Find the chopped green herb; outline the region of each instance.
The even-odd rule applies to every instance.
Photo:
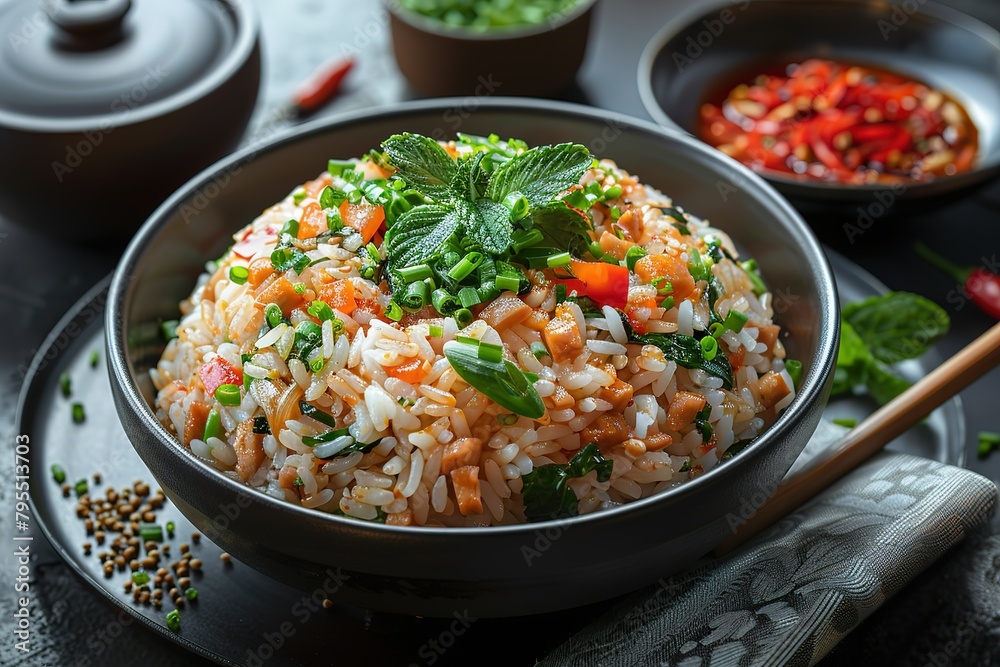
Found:
[[[501,414],[497,415],[497,419],[500,424],[504,426],[509,426],[517,423],[519,417],[514,414]]]
[[[195,601],[198,597],[198,590],[192,587],[185,590],[184,594],[188,601]]]
[[[295,205],[299,205],[308,195],[307,191],[304,188],[300,187],[292,192],[293,202]]]
[[[100,358],[99,352],[97,350],[93,350],[90,355],[89,360],[90,366],[95,369],[98,365]]]
[[[303,282],[298,282],[293,284],[293,289],[295,293],[300,295],[305,293],[307,289],[307,285]]]
[[[712,410],[712,406],[706,405],[703,409],[696,414],[694,422],[695,428],[701,435],[703,444],[708,443],[712,438],[714,432],[709,420]]]
[[[166,521],[166,529],[168,537],[173,538],[175,532],[176,526],[173,521]]]
[[[165,340],[169,341],[178,337],[177,330],[179,324],[179,320],[169,320],[161,322],[161,332]]]
[[[206,419],[202,440],[207,443],[210,438],[219,438],[224,435],[220,415],[217,409],[210,410]]]
[[[246,283],[249,277],[249,272],[247,268],[242,266],[234,266],[230,268],[229,275],[230,282],[241,285]]]
[[[86,494],[89,489],[88,484],[85,478],[77,481],[74,486],[74,492],[76,497],[78,498]]]
[[[71,379],[69,373],[64,371],[60,374],[59,379],[59,384],[61,392],[64,397],[68,397],[72,395],[71,384]]]
[[[584,476],[596,469],[598,482],[608,482],[613,471],[613,461],[605,459],[595,443],[589,443],[565,464],[552,464],[539,466],[523,477],[523,494],[525,517],[532,522],[577,515],[578,499],[572,489],[567,483],[569,479]]]
[[[857,426],[857,420],[853,418],[834,418],[831,422],[837,425],[848,428],[853,428]]]
[[[163,529],[159,524],[149,523],[141,523],[139,527],[139,534],[140,540],[144,543],[149,541],[158,542],[158,543],[163,541]]]
[[[241,399],[240,386],[233,384],[222,384],[217,387],[214,396],[223,406],[234,407],[241,405]]]
[[[181,627],[179,610],[175,609],[166,614],[165,620],[167,628],[173,632],[179,632]]]
[[[146,585],[151,579],[147,571],[140,569],[132,572],[131,577],[133,584],[140,586]]]
[[[797,391],[801,386],[803,375],[803,365],[801,361],[793,359],[786,359],[785,364],[785,368],[792,380],[794,385],[793,389]]]
[[[72,418],[73,422],[78,424],[85,422],[85,413],[84,406],[80,403],[73,403],[71,408],[72,414]]]
[[[54,481],[60,484],[64,483],[66,479],[66,473],[62,466],[58,464],[53,464],[50,469],[52,473]]]
[[[978,434],[978,456],[985,459],[992,452],[1000,449],[1000,433],[983,431]]]
[[[294,481],[293,484],[294,486],[299,487],[304,486],[304,483],[300,476],[297,476]]]
[[[545,412],[545,407],[540,397],[523,372],[509,360],[501,358],[497,361],[491,358],[485,359],[480,356],[480,346],[455,340],[445,344],[444,353],[453,368],[464,381],[477,389],[499,405],[517,414],[538,420]]]

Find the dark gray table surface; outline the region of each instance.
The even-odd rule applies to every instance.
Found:
[[[0,218],[0,332],[0,427],[6,455],[0,482],[0,626],[0,665],[72,665],[87,652],[85,640],[115,621],[118,612],[77,579],[42,540],[35,541],[34,585],[50,593],[34,601],[32,651],[28,656],[15,651],[10,625],[15,602],[11,551],[14,405],[30,357],[68,306],[114,267],[121,248],[70,245],[46,235],[43,228],[27,229]],[[994,528],[968,540],[922,575],[847,638],[822,664],[981,665],[1000,665],[1000,540]],[[378,3],[373,0],[255,0],[262,15],[265,74],[264,87],[250,136],[259,137],[277,128],[271,120],[294,86],[320,63],[358,47],[360,62],[343,95],[322,114],[395,103],[412,97],[395,66]],[[995,183],[949,208],[882,222],[851,245],[840,223],[814,224],[820,238],[866,268],[893,289],[909,290],[932,298],[948,310],[954,328],[936,348],[943,355],[951,355],[992,325],[992,321],[970,304],[955,298],[957,286],[943,274],[926,268],[910,249],[911,239],[920,239],[963,264],[1000,260],[1000,183]],[[569,99],[647,119],[634,79],[641,48],[663,23],[691,3],[674,0],[605,0],[597,15],[588,57]],[[982,430],[1000,430],[1000,371],[995,370],[961,395],[967,417],[967,466],[995,480],[1000,478],[1000,455],[982,461],[976,455],[976,433]],[[204,661],[133,624],[92,664],[201,665]],[[987,0],[947,0],[949,4],[1000,28],[1000,4]]]

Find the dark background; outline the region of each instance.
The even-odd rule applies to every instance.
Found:
[[[1000,539],[992,533],[971,538],[920,577],[845,640],[822,664],[1000,665]],[[341,54],[344,44],[363,44],[344,94],[321,115],[397,102],[412,98],[392,59],[388,30],[379,24],[380,6],[373,0],[256,0],[262,19],[265,72],[262,94],[249,136],[257,138],[277,129],[269,120],[287,100],[291,90],[320,64]],[[994,322],[960,297],[960,287],[944,274],[927,267],[910,248],[916,238],[962,264],[998,263],[1000,252],[1000,183],[994,183],[955,205],[915,215],[879,220],[873,229],[851,243],[842,225],[856,221],[857,215],[838,221],[811,221],[820,238],[870,271],[891,288],[913,291],[933,299],[947,309],[954,325],[937,350],[949,357],[988,328]],[[122,247],[111,244],[89,247],[65,243],[45,232],[42,202],[29,230],[0,218],[0,421],[4,444],[14,445],[13,412],[24,369],[47,332],[74,301],[114,267]],[[693,3],[676,0],[604,0],[597,13],[587,60],[568,99],[648,119],[636,88],[636,69],[642,48],[665,21]],[[34,651],[28,656],[14,653],[9,632],[0,633],[0,665],[71,665],[83,639],[118,614],[72,574],[42,541],[36,541],[35,583],[58,591],[74,611],[72,629],[56,627],[44,608],[34,610]],[[1000,479],[1000,454],[982,461],[976,454],[976,434],[983,430],[1000,430],[1000,370],[994,370],[962,395],[967,423],[967,466],[995,480]],[[180,665],[205,662],[133,624],[105,655],[106,664]],[[986,0],[949,0],[945,3],[1000,28],[1000,3]],[[0,628],[6,628],[14,597],[6,572],[0,573]],[[0,506],[9,507],[11,474],[5,469],[0,479]],[[0,517],[0,543],[7,549],[11,520],[6,509]]]

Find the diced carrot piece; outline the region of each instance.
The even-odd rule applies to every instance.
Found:
[[[510,293],[506,293],[496,298],[479,313],[479,317],[496,330],[501,331],[524,321],[534,312],[532,308],[526,304],[519,298]]]
[[[641,214],[637,214],[632,210],[628,210],[617,220],[617,224],[625,233],[630,240],[636,242],[640,242],[644,230],[644,226]]]
[[[273,265],[269,257],[261,257],[250,262],[248,269],[249,276],[247,281],[251,288],[256,288],[261,285],[265,279],[274,273]]]
[[[575,406],[576,402],[573,396],[561,385],[557,385],[553,394],[545,399],[546,404],[550,404],[552,408],[557,410],[569,408]]]
[[[759,379],[758,384],[758,389],[760,396],[760,402],[763,409],[766,410],[771,408],[790,393],[790,389],[787,385],[782,375],[774,372],[770,371]]]
[[[454,487],[457,504],[461,514],[466,516],[482,514],[483,510],[478,466],[464,466],[451,471],[450,476]]]
[[[183,436],[183,444],[188,445],[192,439],[199,439],[203,437],[206,423],[211,408],[207,403],[196,401],[189,406],[187,416],[185,420]]]
[[[327,231],[328,227],[326,216],[323,212],[318,203],[312,202],[304,208],[299,222],[297,238],[301,240],[318,237],[322,232]]]
[[[441,474],[448,474],[458,468],[466,466],[475,466],[479,464],[483,444],[481,438],[468,437],[457,440],[447,445],[444,451],[441,466]]]
[[[602,447],[606,447],[616,445],[629,439],[629,426],[623,414],[619,412],[607,412],[602,414],[592,423],[583,429],[581,433],[584,442],[588,443],[593,442]]]
[[[656,254],[642,257],[635,263],[635,274],[646,284],[651,284],[659,278],[665,278],[673,288],[670,293],[678,302],[686,298],[694,291],[695,283],[687,265],[681,259],[665,254]]]
[[[763,343],[767,346],[767,350],[766,354],[771,355],[776,342],[777,342],[780,331],[780,326],[775,324],[771,324],[767,325],[759,326],[759,332],[757,338],[757,343]]]
[[[258,307],[263,308],[272,303],[278,305],[285,317],[288,317],[292,311],[304,303],[302,296],[295,292],[293,285],[282,275],[257,296]]]
[[[669,406],[667,413],[667,427],[673,431],[678,431],[693,422],[698,413],[706,406],[706,398],[702,395],[686,391],[678,391]]]
[[[614,410],[620,412],[624,410],[632,399],[633,393],[633,388],[631,384],[627,383],[620,379],[616,379],[612,385],[601,388],[600,397],[604,400],[612,404]]]
[[[576,358],[583,350],[584,344],[574,316],[564,305],[557,306],[557,316],[546,325],[542,333],[543,338],[553,360],[559,363]]]
[[[381,206],[375,206],[363,199],[359,204],[352,204],[346,200],[340,206],[341,216],[344,224],[360,232],[365,243],[371,240],[385,219],[384,212]]]
[[[326,187],[331,185],[333,181],[332,176],[328,173],[324,173],[315,179],[304,184],[304,188],[308,196],[314,199],[318,199],[320,194]]]
[[[348,315],[350,315],[358,306],[358,302],[355,297],[355,289],[352,283],[347,280],[334,280],[333,282],[326,284],[319,285],[316,290],[318,298],[325,302],[330,306]]]
[[[240,423],[236,430],[233,447],[237,455],[237,462],[235,468],[237,472],[246,483],[253,477],[266,456],[262,445],[264,435],[253,432],[253,420],[249,419]]]
[[[658,451],[672,444],[672,438],[669,434],[657,433],[646,436],[648,437],[643,442],[645,443],[647,452]]]
[[[603,251],[619,260],[623,260],[628,250],[637,244],[630,241],[618,238],[615,234],[604,231],[601,236],[599,243]]]
[[[390,376],[411,384],[418,384],[430,373],[431,367],[430,363],[418,357],[417,357],[412,360],[396,366],[383,367],[386,374]]]
[[[297,470],[295,467],[286,465],[281,468],[278,477],[279,486],[286,489],[295,489],[295,481],[298,476]]]
[[[542,331],[548,323],[550,319],[548,313],[542,310],[533,310],[531,314],[521,323],[526,327],[535,331]]]

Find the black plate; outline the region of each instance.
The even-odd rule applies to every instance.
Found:
[[[734,3],[730,0],[700,4],[668,23],[648,44],[639,63],[638,83],[644,107],[659,124],[697,136],[697,122],[700,106],[723,85],[734,82],[734,77],[771,66],[780,61],[795,62],[812,56],[869,64],[905,74],[949,92],[965,106],[979,130],[979,153],[974,171],[925,183],[912,183],[901,189],[879,184],[856,186],[797,179],[768,171],[760,174],[805,212],[823,211],[823,205],[838,204],[846,206],[876,202],[875,194],[891,195],[893,203],[918,201],[923,208],[931,197],[936,205],[949,202],[1000,172],[1000,37],[994,29],[958,11],[924,0],[897,4],[877,0],[758,0]],[[889,205],[891,212],[899,213],[907,207]]]
[[[482,648],[504,634],[532,634],[532,642],[510,644],[504,659],[510,664],[531,664],[538,656],[531,652],[541,644],[551,649],[602,611],[606,605],[594,605],[556,614],[499,620],[429,619],[370,613],[343,605],[324,610],[305,601],[310,595],[274,581],[241,563],[225,566],[220,560],[221,549],[204,538],[191,549],[206,564],[193,583],[200,593],[198,600],[181,611],[181,633],[166,630],[164,616],[171,604],[158,611],[151,606],[135,605],[122,589],[126,574],[105,578],[96,555],[85,556],[80,544],[88,540],[81,521],[74,516],[75,500],[64,497],[48,471],[53,462],[65,467],[70,482],[99,471],[104,479],[100,488],[121,488],[139,479],[153,483],[153,477],[128,442],[115,411],[105,366],[103,314],[108,282],[104,280],[80,300],[51,333],[32,364],[19,403],[17,432],[32,434],[31,488],[34,516],[61,557],[99,593],[146,625],[187,649],[225,665],[255,664],[254,655],[264,664],[309,665],[335,654],[346,662],[365,660],[366,664],[430,664],[465,665],[482,656]],[[933,413],[928,421],[892,443],[891,448],[955,464],[962,464],[965,423],[958,397]],[[839,255],[831,256],[842,300],[853,300],[887,290],[877,280]],[[174,521],[178,528],[171,544],[174,552],[189,539],[194,528],[174,506],[168,504],[157,519]],[[863,418],[873,407],[863,399],[837,400],[827,409],[826,416]],[[920,377],[941,361],[933,352],[902,369],[912,380]],[[72,376],[73,398],[62,397],[57,381],[64,370]],[[86,421],[79,425],[72,423],[70,406],[75,400],[85,404]],[[101,357],[98,368],[90,367],[90,354],[97,349]]]

